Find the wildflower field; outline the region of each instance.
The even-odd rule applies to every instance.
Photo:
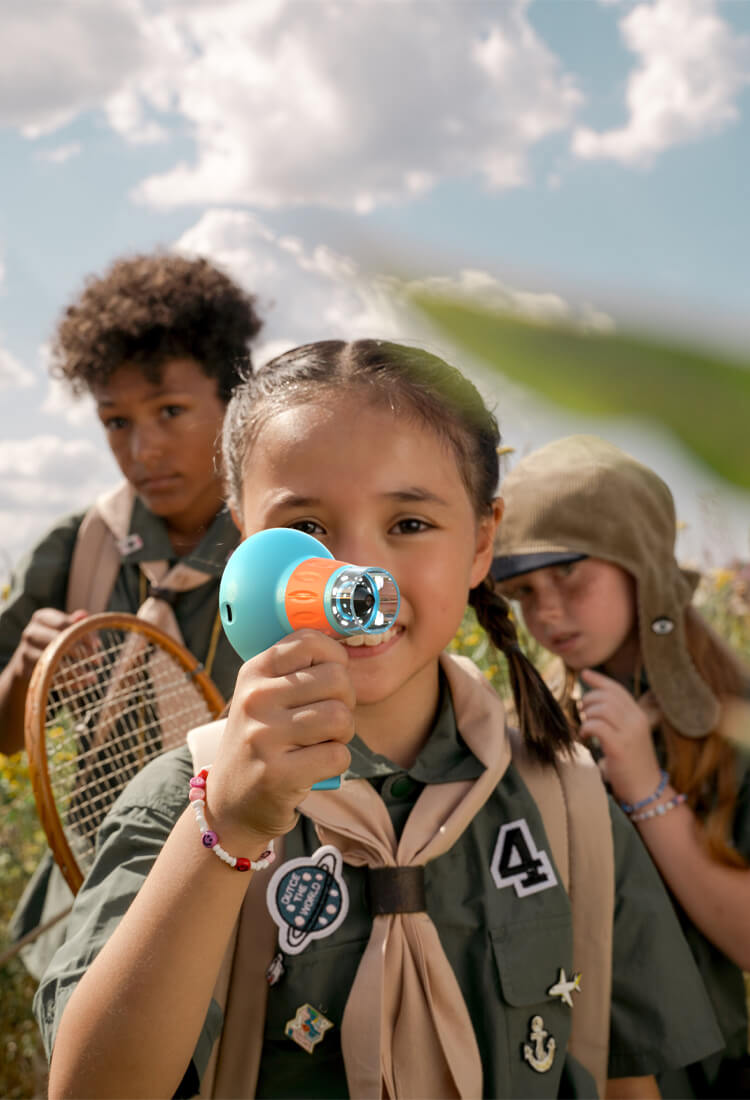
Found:
[[[44,835],[38,823],[24,753],[9,757],[0,754],[0,882],[0,960],[9,949],[8,922],[19,898],[44,849]],[[15,955],[0,965],[0,1097],[10,1100],[45,1096],[45,1059],[31,1010],[34,982]],[[695,599],[701,611],[723,637],[750,663],[750,564],[736,565],[707,573],[701,584]],[[503,697],[508,698],[510,692],[504,660],[494,650],[472,614],[468,613],[453,643],[453,649],[474,659]],[[544,665],[543,653],[519,624],[519,634],[524,648],[540,667]]]

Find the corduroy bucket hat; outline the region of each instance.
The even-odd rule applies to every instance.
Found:
[[[665,716],[678,732],[690,737],[703,737],[717,726],[720,704],[694,666],[687,647],[683,617],[700,575],[679,567],[674,556],[676,529],[674,502],[669,488],[654,472],[612,444],[592,435],[575,435],[553,442],[522,459],[500,486],[506,509],[496,539],[492,574],[497,581],[560,562],[593,556],[619,565],[635,578],[641,655],[650,686]]]

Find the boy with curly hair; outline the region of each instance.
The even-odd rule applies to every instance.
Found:
[[[262,327],[253,298],[205,259],[157,253],[117,260],[102,277],[90,277],[81,295],[65,310],[54,339],[52,373],[66,381],[75,394],[91,393],[110,448],[126,480],[87,511],[59,520],[16,568],[8,601],[0,617],[0,752],[11,753],[23,747],[24,702],[32,670],[45,647],[66,627],[89,613],[105,610],[136,613],[148,601],[156,611],[149,616],[189,648],[206,665],[222,692],[230,694],[240,662],[218,627],[218,587],[223,567],[239,537],[225,505],[216,447],[227,402],[250,363],[248,345]],[[26,891],[13,922],[13,934],[21,936],[65,907],[67,887],[46,858]],[[23,959],[37,977],[54,945],[36,943]],[[97,550],[106,544],[115,568],[102,570]],[[174,583],[178,574],[191,577],[189,583]]]

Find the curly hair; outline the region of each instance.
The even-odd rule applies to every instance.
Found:
[[[66,380],[77,395],[84,392],[94,384],[106,382],[123,363],[138,363],[149,380],[158,382],[163,364],[171,358],[190,357],[198,363],[207,376],[216,378],[218,395],[225,403],[251,366],[248,344],[263,325],[255,310],[255,299],[204,258],[189,259],[175,254],[155,253],[117,259],[102,277],[90,276],[81,295],[66,309],[57,328],[52,347],[51,373]]]

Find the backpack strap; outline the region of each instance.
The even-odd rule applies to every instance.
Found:
[[[135,495],[132,486],[124,481],[115,489],[99,497],[83,518],[77,535],[69,570],[65,610],[69,612],[80,609],[95,613],[106,610],[123,560],[117,546],[117,538],[125,536],[128,532]]]
[[[578,746],[570,759],[557,759],[554,767],[542,765],[530,756],[518,731],[511,731],[513,762],[539,808],[554,860],[570,898],[573,918],[573,957],[575,970],[582,974],[581,988],[574,1001],[569,1049],[594,1077],[599,1095],[605,1096],[609,1046],[614,905],[614,852],[607,794],[596,764],[588,751]]]

